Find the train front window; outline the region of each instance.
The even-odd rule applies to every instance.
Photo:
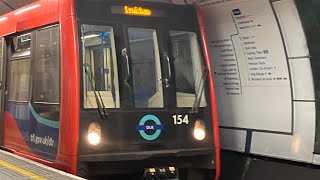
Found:
[[[206,107],[205,88],[205,69],[203,65],[196,33],[191,32],[179,31],[171,31],[170,33],[173,58],[173,62],[175,71],[176,93],[177,107],[193,107],[196,102],[199,107]]]
[[[129,41],[130,47],[130,53],[132,61],[133,76],[134,86],[134,100],[136,108],[159,108],[163,107],[163,95],[161,71],[159,50],[156,30],[152,29],[134,28],[128,28]]]
[[[95,95],[95,91],[98,91],[101,96],[102,102],[106,108],[119,108],[120,106],[118,74],[117,62],[113,28],[109,26],[87,25],[82,25],[81,28],[82,34],[81,41],[82,39],[83,65],[83,81],[84,103],[84,108],[97,108],[96,98]]]

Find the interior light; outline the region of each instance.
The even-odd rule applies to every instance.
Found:
[[[82,38],[87,39],[97,37],[100,35],[98,34],[89,34],[91,35],[86,35]]]
[[[8,17],[2,17],[1,19],[0,17],[0,22],[4,21],[8,19]]]
[[[22,9],[14,13],[14,15],[17,15],[30,10],[37,8],[41,6],[40,4],[37,4],[30,6]]]
[[[92,145],[96,145],[100,144],[101,140],[101,127],[98,122],[94,122],[90,124],[88,130],[88,137],[87,137],[90,144]]]
[[[204,139],[205,139],[206,135],[206,131],[204,122],[201,120],[197,120],[195,123],[193,134],[195,139],[199,140],[200,141]]]

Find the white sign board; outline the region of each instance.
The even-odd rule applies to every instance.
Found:
[[[284,132],[292,132],[292,100],[289,71],[283,42],[279,28],[273,11],[269,1],[265,0],[202,0],[200,4],[202,8],[206,22],[207,30],[212,56],[218,106],[220,126]]]

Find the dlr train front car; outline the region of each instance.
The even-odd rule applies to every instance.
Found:
[[[141,172],[145,178],[154,179],[161,178],[170,179],[181,178],[186,180],[189,172],[203,174],[216,168],[219,177],[219,139],[213,80],[213,76],[202,17],[200,9],[194,6],[185,6],[151,2],[88,0],[61,0],[57,1],[49,0],[37,2],[7,15],[8,25],[14,24],[12,16],[16,16],[14,20],[17,28],[7,36],[10,26],[0,31],[3,43],[3,69],[7,68],[2,77],[6,91],[2,92],[4,104],[4,126],[2,147],[23,156],[84,177],[100,175],[131,173]],[[43,17],[36,19],[39,14]]]

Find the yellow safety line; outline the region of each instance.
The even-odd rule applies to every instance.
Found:
[[[32,178],[38,180],[46,180],[46,179],[39,176],[23,169],[22,169],[7,162],[6,161],[0,160],[0,165],[2,165],[8,168],[18,172],[29,177],[30,178]]]

